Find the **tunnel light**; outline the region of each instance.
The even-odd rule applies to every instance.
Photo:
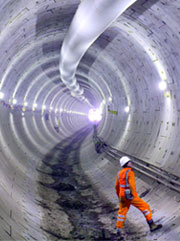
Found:
[[[28,104],[27,102],[24,102],[24,105],[25,107],[29,105]]]
[[[13,104],[16,104],[17,102],[16,98],[15,100],[14,98],[12,101]]]
[[[106,102],[104,99],[100,104],[99,109],[98,110],[102,113],[105,106]]]
[[[126,106],[124,109],[125,112],[128,113],[130,109],[129,106]]]
[[[2,92],[0,92],[0,99],[3,99],[4,97],[4,93]]]
[[[37,103],[34,103],[33,106],[35,109],[37,107]]]
[[[53,110],[53,107],[51,105],[50,110]]]
[[[112,97],[109,97],[108,101],[109,99],[109,102],[112,102]]]
[[[90,109],[89,114],[88,112],[88,117],[91,122],[95,122],[95,121],[99,122],[102,118],[102,113],[100,109]]]
[[[171,94],[170,91],[165,91],[164,96],[167,98],[171,98]]]
[[[43,105],[42,108],[45,109],[46,109],[46,105]]]
[[[166,90],[167,86],[167,83],[165,81],[161,81],[159,84],[160,91],[161,90],[163,91]]]

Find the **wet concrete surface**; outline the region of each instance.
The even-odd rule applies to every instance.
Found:
[[[104,240],[120,240],[116,233],[115,225],[116,221],[117,206],[113,207],[111,203],[108,203],[100,198],[98,194],[86,177],[81,169],[79,157],[79,151],[82,143],[91,130],[86,128],[68,138],[54,147],[45,157],[37,168],[39,175],[38,188],[41,199],[37,200],[37,204],[41,206],[44,214],[41,229],[49,235],[49,240],[85,240],[89,241]],[[132,226],[131,233],[126,230],[126,236],[131,237],[123,240],[145,240],[146,233],[136,230],[135,231]],[[131,226],[130,222],[127,226]]]

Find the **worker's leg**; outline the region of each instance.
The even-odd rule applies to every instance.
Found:
[[[147,221],[147,222],[151,220],[152,220],[152,212],[149,205],[143,200],[142,199],[138,197],[134,197],[134,198],[131,202],[131,204],[137,208],[142,212],[145,217]]]
[[[96,152],[99,153],[101,152],[101,148],[99,143],[98,142],[95,146]]]
[[[118,229],[122,229],[124,227],[124,223],[126,219],[126,215],[128,211],[130,206],[130,202],[128,201],[123,201],[122,203],[122,200],[119,204],[119,208],[117,218],[116,226]]]

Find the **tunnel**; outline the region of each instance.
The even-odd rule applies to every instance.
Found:
[[[179,67],[180,57],[180,2],[176,0],[138,0],[117,17],[91,45],[82,57],[77,67],[76,74],[77,81],[84,90],[84,95],[94,107],[102,106],[103,112],[102,119],[97,126],[97,134],[107,145],[107,149],[97,154],[93,141],[93,124],[87,118],[89,107],[86,103],[72,96],[68,88],[61,80],[59,70],[59,57],[62,44],[81,1],[77,0],[0,0],[0,152],[0,240],[5,241],[35,240],[39,241],[48,240],[85,240],[89,241],[102,240],[118,240],[115,227],[118,208],[118,199],[115,192],[115,182],[117,173],[120,169],[119,158],[124,155],[130,156],[133,162],[138,195],[149,204],[152,210],[154,221],[162,224],[163,228],[151,234],[142,213],[134,207],[130,207],[125,224],[125,240],[157,241],[180,241],[180,153],[179,149],[180,133],[180,71]]]

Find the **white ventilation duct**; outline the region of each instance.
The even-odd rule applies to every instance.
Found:
[[[84,96],[84,90],[77,82],[75,75],[77,67],[82,57],[86,51],[90,46],[108,27],[111,23],[131,5],[137,0],[83,0],[80,4],[75,14],[68,32],[63,42],[60,54],[60,65],[59,63],[60,76],[63,82],[71,92],[71,95],[85,101],[90,104],[88,100]]]

